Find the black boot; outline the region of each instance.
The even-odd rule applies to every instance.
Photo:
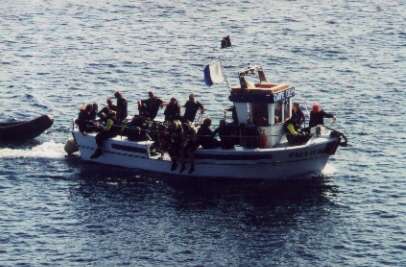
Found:
[[[97,148],[93,154],[92,154],[90,158],[93,159],[95,159],[102,155],[102,150],[99,148]]]

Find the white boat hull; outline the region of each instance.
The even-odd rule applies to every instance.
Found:
[[[276,148],[262,149],[247,149],[239,147],[227,150],[221,149],[199,149],[196,151],[195,168],[195,172],[188,173],[189,165],[183,173],[179,173],[179,167],[176,171],[171,171],[171,162],[166,155],[163,160],[156,157],[151,157],[149,151],[150,142],[134,142],[123,140],[117,138],[105,141],[102,155],[94,160],[90,158],[96,148],[95,137],[92,135],[84,135],[74,130],[73,135],[75,140],[79,147],[80,155],[83,160],[109,165],[141,170],[151,172],[178,176],[199,177],[250,179],[282,180],[291,179],[307,179],[315,176],[320,175],[328,160],[329,156],[335,152],[337,139],[322,137],[311,139],[306,145],[298,146],[289,146]]]

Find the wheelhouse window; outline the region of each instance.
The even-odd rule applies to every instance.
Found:
[[[255,125],[260,126],[268,126],[268,107],[267,103],[254,103],[256,104],[252,104],[252,118]]]
[[[282,101],[277,101],[275,104],[275,120],[274,118],[275,124],[280,123],[283,121],[283,116],[282,118],[283,114],[282,113],[283,105]]]
[[[283,120],[285,121],[289,119],[290,117],[290,111],[291,107],[290,102],[289,100],[285,100],[283,106],[284,104],[284,116]]]

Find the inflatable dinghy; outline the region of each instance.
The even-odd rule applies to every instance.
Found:
[[[44,115],[29,121],[18,121],[14,122],[0,123],[0,143],[23,142],[34,138],[40,135],[45,131],[53,125],[53,121],[48,115]]]

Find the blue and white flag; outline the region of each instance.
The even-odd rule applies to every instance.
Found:
[[[222,67],[220,62],[213,62],[205,67],[204,70],[204,78],[206,85],[210,86],[217,83],[221,83],[224,82],[224,77]]]

